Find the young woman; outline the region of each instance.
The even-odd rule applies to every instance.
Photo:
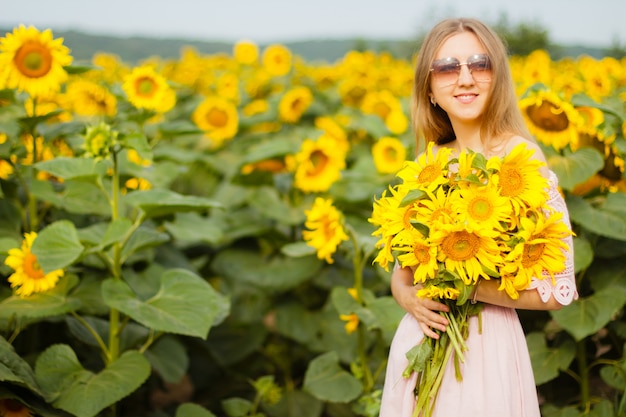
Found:
[[[451,147],[453,156],[468,148],[489,157],[505,155],[521,142],[534,151],[534,157],[545,163],[545,157],[526,129],[518,106],[505,47],[500,39],[489,27],[476,19],[445,19],[436,25],[426,37],[419,53],[415,72],[413,106],[413,121],[417,137],[436,144],[436,148]],[[476,315],[470,319],[470,333],[467,341],[468,349],[462,371],[463,379],[460,383],[455,379],[453,361],[449,362],[433,411],[433,417],[540,417],[538,399],[528,349],[516,309],[553,310],[571,303],[577,296],[573,270],[573,249],[571,236],[565,240],[570,249],[566,254],[566,268],[553,279],[533,280],[532,288],[521,292],[518,300],[513,300],[503,291],[498,290],[498,280],[482,280],[475,288],[472,297],[483,304],[480,334]],[[392,274],[391,289],[394,298],[407,313],[400,323],[391,346],[380,413],[380,417],[409,417],[413,415],[416,401],[414,390],[417,374],[405,379],[402,374],[408,362],[404,354],[426,337],[439,338],[435,330],[444,331],[449,322],[438,312],[448,310],[444,304],[415,295],[420,286],[414,286],[412,269],[396,266]],[[557,189],[557,177],[545,165],[541,173],[548,179],[549,204],[564,214],[563,221],[570,225],[566,205]]]

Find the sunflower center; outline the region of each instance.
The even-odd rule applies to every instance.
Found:
[[[529,106],[526,111],[528,116],[533,122],[536,125],[542,129],[547,131],[556,132],[562,131],[568,129],[569,121],[564,111],[548,101],[544,101],[538,106]]]
[[[11,412],[14,413],[21,412],[25,410],[25,407],[19,402],[15,400],[11,399],[5,399],[1,401],[3,401],[3,405],[6,410]]]
[[[420,172],[417,179],[418,183],[430,183],[434,181],[437,177],[439,174],[439,170],[432,164],[425,166]]]
[[[522,265],[526,268],[532,267],[534,265],[541,259],[544,252],[545,243],[537,243],[535,244],[525,244],[523,253],[522,258]],[[542,234],[532,237],[531,239],[543,238]]]
[[[292,110],[296,112],[301,112],[304,106],[304,102],[302,99],[298,98],[296,100],[295,98],[291,104],[291,106]]]
[[[430,254],[428,246],[424,245],[415,245],[414,249],[413,247],[413,252],[415,257],[418,262],[418,264],[428,264],[430,261]]]
[[[396,161],[398,158],[398,154],[397,150],[393,147],[386,147],[383,152],[384,158],[388,161]]]
[[[476,235],[463,231],[458,231],[450,234],[443,240],[442,245],[443,251],[447,257],[454,261],[463,261],[471,259],[477,254],[480,246],[480,240]]]
[[[501,195],[508,197],[514,197],[518,195],[523,191],[524,187],[524,183],[522,174],[518,170],[510,168],[503,167],[500,173],[500,179],[499,183],[501,190]]]
[[[470,217],[476,220],[480,221],[484,221],[489,219],[493,212],[493,206],[490,201],[486,198],[482,197],[475,197],[468,205],[468,213]]]
[[[24,43],[17,51],[14,57],[14,62],[18,70],[24,75],[31,78],[39,78],[48,74],[52,67],[53,58],[50,50],[40,43],[38,42],[29,41]]]
[[[30,279],[42,279],[45,275],[38,262],[36,256],[31,253],[25,255],[23,264],[24,272]]]
[[[135,82],[136,92],[139,96],[148,97],[152,97],[157,90],[155,81],[150,77],[139,77]]]
[[[206,118],[209,124],[212,126],[220,128],[225,126],[228,121],[228,116],[226,112],[218,108],[213,108],[207,113]]]
[[[310,172],[311,175],[316,175],[323,171],[328,163],[329,158],[324,152],[317,150],[310,155],[310,160],[312,164],[313,168]]]
[[[387,104],[382,102],[377,102],[374,106],[373,110],[375,114],[379,115],[383,120],[386,119],[391,110]]]

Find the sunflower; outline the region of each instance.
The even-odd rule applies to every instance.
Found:
[[[350,145],[344,126],[345,121],[341,121],[339,116],[334,118],[328,116],[319,116],[315,118],[314,123],[315,127],[323,131],[327,135],[335,139],[336,146],[346,153],[349,151]]]
[[[391,111],[390,111],[384,121],[387,128],[392,134],[399,135],[403,134],[408,129],[409,121],[407,117],[401,109],[396,109]]]
[[[510,153],[502,158],[490,158],[487,164],[487,168],[494,168],[497,172],[492,175],[493,182],[499,187],[500,195],[509,199],[516,215],[518,215],[523,207],[537,208],[546,202],[547,196],[546,189],[548,185],[547,180],[538,169],[544,164],[542,162],[532,157],[534,150],[528,148],[524,145],[520,144],[513,149]]]
[[[307,244],[317,250],[317,257],[324,260],[329,263],[333,263],[332,255],[335,253],[342,241],[348,240],[348,236],[344,230],[342,213],[334,206],[332,200],[317,197],[314,202],[310,210],[305,211],[306,217],[305,226],[308,230],[302,232],[303,237]]]
[[[294,186],[299,189],[306,192],[323,192],[328,190],[341,176],[341,172],[345,167],[345,153],[336,148],[334,139],[323,134],[315,141],[308,139],[304,141],[300,151],[289,160],[289,164],[295,172]]]
[[[426,151],[421,154],[416,161],[408,161],[398,175],[403,181],[402,187],[415,188],[425,188],[429,190],[434,190],[439,186],[449,181],[445,173],[452,150],[449,148],[439,148],[435,156],[433,151],[434,143],[430,142]]]
[[[445,265],[445,269],[458,275],[466,285],[471,285],[476,283],[479,277],[489,279],[488,271],[497,271],[501,258],[499,246],[495,240],[482,234],[478,231],[469,232],[461,225],[457,224],[445,225],[439,229],[431,229],[430,240],[433,245],[440,247],[437,260]]]
[[[33,417],[33,414],[31,410],[19,401],[9,398],[0,399],[0,416],[5,417]]]
[[[164,77],[156,72],[154,68],[150,65],[142,65],[133,69],[132,72],[125,77],[122,87],[127,96],[130,103],[138,109],[152,110],[158,113],[165,113],[175,106],[175,94]]]
[[[253,42],[248,40],[239,40],[233,47],[233,55],[236,61],[241,64],[246,65],[251,65],[256,63],[258,59],[259,55],[259,49],[257,45]]]
[[[571,103],[563,100],[555,93],[551,91],[537,90],[530,93],[519,101],[519,105],[521,109],[528,128],[533,135],[541,142],[547,145],[552,146],[559,150],[564,148],[570,144],[575,144],[577,140],[578,130],[583,123],[583,120]]]
[[[266,113],[269,109],[269,104],[267,100],[263,99],[255,99],[245,105],[242,109],[242,114],[245,116],[250,117],[255,115],[260,114]]]
[[[279,116],[281,120],[290,123],[297,123],[300,119],[302,115],[309,107],[313,101],[313,96],[310,89],[303,86],[299,86],[291,89],[284,94],[280,100],[278,108],[279,112]]]
[[[527,288],[530,284],[533,277],[540,278],[545,275],[550,275],[554,280],[554,274],[562,271],[565,265],[565,251],[569,249],[564,239],[572,234],[563,219],[562,213],[558,212],[545,213],[543,210],[531,212],[531,216],[521,218],[519,236],[522,240],[507,254],[503,268],[504,275],[501,287],[514,299],[518,299],[517,291]]]
[[[434,227],[440,227],[444,225],[453,223],[458,218],[452,208],[452,204],[450,204],[451,197],[441,186],[433,193],[429,191],[426,191],[428,198],[421,199],[418,204],[415,205],[415,217],[420,223]]]
[[[5,180],[9,178],[12,174],[14,171],[13,165],[9,161],[1,159],[0,160],[0,179],[4,179]]]
[[[266,47],[263,53],[262,58],[263,66],[268,73],[273,76],[282,76],[287,74],[291,70],[292,64],[292,53],[286,46],[278,44],[274,44]]]
[[[392,137],[381,137],[372,147],[372,153],[376,169],[379,173],[384,174],[394,173],[400,170],[404,165],[406,158],[406,149],[400,140]]]
[[[374,114],[379,116],[384,122],[393,111],[401,111],[401,106],[399,100],[390,92],[386,90],[380,91],[370,91],[366,93],[362,100],[361,107],[362,112],[366,114]]]
[[[118,131],[112,130],[111,126],[103,122],[102,122],[97,125],[87,127],[84,139],[85,156],[99,160],[108,158],[114,148],[118,143],[117,139]]]
[[[78,79],[71,82],[67,87],[65,98],[73,112],[79,115],[90,116],[115,116],[117,109],[117,99],[108,89],[92,81],[85,79]]]
[[[237,134],[239,122],[237,108],[233,103],[218,96],[209,96],[196,108],[192,115],[193,122],[201,129],[205,131],[205,137],[211,141],[212,147],[219,147],[227,140],[232,138]]]
[[[64,68],[72,63],[72,59],[69,49],[63,45],[63,38],[53,39],[52,31],[48,29],[41,32],[31,26],[27,27],[21,25],[0,39],[0,68],[4,68],[4,74],[0,79],[0,88],[15,88],[19,91],[23,91],[34,97],[44,96],[56,93],[60,90],[61,86],[67,79],[68,75]]]
[[[359,319],[357,315],[353,313],[351,314],[340,314],[339,318],[343,321],[347,321],[344,327],[346,331],[347,335],[348,334],[354,333],[357,329],[359,324]]]
[[[461,189],[458,193],[460,198],[451,199],[452,209],[458,213],[461,220],[466,226],[469,231],[480,230],[484,235],[495,238],[508,227],[504,226],[510,222],[511,208],[508,198],[500,195],[498,188],[491,182],[485,185],[474,185]]]
[[[41,268],[36,257],[31,251],[32,245],[37,236],[36,232],[25,233],[21,249],[16,248],[8,250],[8,256],[4,263],[16,271],[8,278],[12,288],[16,288],[15,293],[21,297],[26,297],[34,293],[45,292],[55,287],[60,277],[64,275],[64,271],[61,269],[45,273]]]
[[[432,279],[436,277],[438,269],[437,254],[437,247],[429,242],[423,235],[415,229],[409,230],[398,236],[395,243],[399,245],[398,250],[405,253],[398,255],[397,259],[403,267],[414,267],[414,283],[424,283],[428,279]]]

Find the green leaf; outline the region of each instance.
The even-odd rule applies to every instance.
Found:
[[[595,208],[581,197],[568,195],[566,200],[570,217],[573,222],[582,226],[586,229],[601,236],[612,238],[618,240],[626,240],[626,218],[619,213],[613,210],[605,210],[601,208]]]
[[[286,416],[309,417],[320,417],[324,408],[324,403],[316,398],[305,392],[297,390],[290,390],[283,394],[280,401],[274,405],[265,405],[265,407],[268,411],[268,415],[273,416]]]
[[[123,247],[121,257],[122,262],[125,262],[132,255],[148,248],[158,246],[170,240],[170,236],[166,233],[160,232],[147,226],[143,226],[135,230]]]
[[[78,278],[72,274],[67,274],[62,277],[54,288],[44,293],[37,293],[24,298],[15,295],[6,298],[0,302],[0,320],[7,320],[14,316],[21,318],[32,319],[60,316],[77,310],[81,304],[80,300],[67,296],[68,292],[78,283]]]
[[[94,184],[89,183],[77,180],[69,180],[64,183],[65,189],[62,195],[62,207],[66,210],[71,213],[92,215],[95,214],[110,217],[111,213],[110,203],[102,190]]]
[[[176,412],[175,417],[216,417],[213,413],[201,406],[197,404],[193,403],[183,403],[177,408]]]
[[[100,173],[97,169],[98,164],[94,159],[88,158],[64,157],[58,157],[53,159],[39,162],[35,165],[39,170],[47,172],[55,176],[66,180],[87,177],[96,176]]]
[[[222,207],[219,202],[203,197],[182,195],[172,191],[164,189],[153,189],[151,190],[144,190],[131,192],[124,198],[124,202],[140,209],[144,212],[147,218],[151,218],[170,215],[179,212],[203,210],[216,207]]]
[[[426,197],[426,193],[424,191],[417,189],[411,189],[407,194],[402,200],[399,206],[400,207],[405,207],[410,204],[416,201],[425,197]]]
[[[165,381],[173,384],[180,382],[188,370],[189,362],[189,358],[183,343],[171,336],[166,336],[161,338],[148,349],[145,353],[146,358],[149,360],[152,366],[163,379]]]
[[[165,228],[177,241],[187,243],[205,242],[212,245],[216,245],[222,241],[224,235],[222,230],[212,217],[204,217],[197,213],[193,212],[187,213],[177,213],[174,222],[165,222]]]
[[[21,357],[16,353],[12,345],[8,343],[4,337],[0,336],[0,382],[5,383],[11,383],[28,389],[43,397],[43,394],[35,378],[35,375],[30,365]]]
[[[574,337],[576,341],[580,341],[586,337],[593,334],[608,324],[623,306],[626,300],[623,292],[610,288],[606,288],[599,291],[588,297],[577,300],[567,307],[559,310],[549,312],[557,322],[563,328]]]
[[[590,178],[596,173],[604,167],[604,158],[596,149],[584,147],[567,156],[556,155],[549,157],[548,162],[549,167],[556,173],[559,180],[559,186],[567,190],[572,190],[575,186],[584,182]]]
[[[574,248],[574,272],[578,272],[585,269],[590,265],[593,260],[594,256],[594,252],[590,242],[588,240],[581,238],[575,237],[573,238]]]
[[[48,273],[60,269],[64,269],[70,265],[81,256],[84,248],[80,242],[76,229],[73,223],[67,220],[59,220],[48,226],[39,233],[33,243],[32,252],[37,258],[39,264],[45,273]]]
[[[406,354],[408,361],[407,365],[403,372],[403,378],[409,378],[413,372],[422,372],[425,368],[427,363],[433,355],[433,350],[428,338],[424,337],[422,341],[409,350]]]
[[[316,254],[316,249],[309,245],[303,241],[294,242],[286,244],[281,247],[281,253],[291,257],[298,257],[311,256]]]
[[[106,304],[113,308],[117,309],[143,325],[154,330],[205,338],[207,337],[210,327],[218,317],[226,302],[224,298],[213,289],[206,281],[189,271],[180,269],[171,269],[162,274],[160,290],[155,296],[145,301],[138,300],[130,287],[121,280],[109,279],[104,281],[102,285],[103,298]]]
[[[533,332],[526,336],[528,346],[536,384],[540,385],[557,377],[560,371],[567,369],[575,357],[576,351],[575,343],[568,339],[560,346],[556,347],[547,347],[544,334],[540,332]]]
[[[293,226],[302,223],[305,219],[304,210],[300,207],[293,207],[281,198],[275,188],[266,186],[254,188],[256,189],[250,196],[249,204],[264,216],[270,219],[277,221],[282,224]]]
[[[150,365],[143,355],[136,351],[126,351],[116,360],[99,373],[95,374],[83,368],[71,347],[59,344],[51,346],[38,356],[35,367],[35,374],[38,382],[51,399],[54,406],[69,412],[76,416],[87,417],[97,416],[100,411],[126,397],[140,387],[150,374]]]
[[[319,270],[322,264],[315,256],[293,258],[295,257],[275,256],[269,258],[255,251],[239,249],[227,249],[217,253],[212,266],[216,272],[243,284],[247,284],[273,292],[280,292],[292,289],[314,276]]]
[[[249,400],[242,398],[234,397],[226,399],[221,402],[222,407],[227,416],[232,417],[244,417],[249,414],[253,407],[253,403]]]
[[[331,351],[317,357],[310,363],[305,375],[303,389],[317,398],[324,401],[347,403],[357,398],[362,393],[362,386],[358,379],[340,367],[337,352]]]
[[[126,146],[135,150],[141,158],[145,160],[152,161],[153,156],[152,151],[147,138],[144,134],[138,133],[132,133],[124,136],[123,140]]]

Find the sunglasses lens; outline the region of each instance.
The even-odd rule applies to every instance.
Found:
[[[450,83],[451,84],[455,83],[458,78],[460,67],[460,63],[458,59],[451,57],[446,58],[434,61],[431,68],[433,74],[439,83],[440,82],[446,84]]]
[[[491,66],[489,58],[487,55],[476,55],[468,59],[467,66],[476,81],[490,80],[491,75]]]

